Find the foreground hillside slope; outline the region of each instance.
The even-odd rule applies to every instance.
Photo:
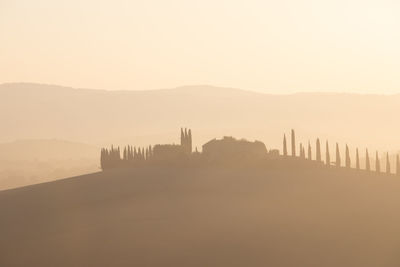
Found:
[[[393,176],[368,174],[361,172],[319,168],[290,170],[258,168],[175,168],[167,167],[152,169],[144,167],[136,169],[124,169],[103,172],[0,192],[0,266],[333,266],[400,266],[400,215],[398,211],[400,200],[400,179]]]

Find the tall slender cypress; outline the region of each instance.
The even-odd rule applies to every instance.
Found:
[[[312,160],[312,152],[310,142],[308,142],[308,160]]]
[[[399,177],[400,175],[400,158],[398,154],[396,156],[396,173]]]
[[[287,154],[287,145],[286,136],[284,133],[283,144],[283,156],[285,156],[286,158]]]
[[[392,173],[391,172],[390,164],[389,155],[387,151],[386,160],[386,173],[388,174]]]
[[[359,170],[360,170],[360,166],[359,155],[358,147],[356,150],[356,169]]]
[[[320,144],[320,140],[321,139],[317,138],[316,145],[316,160],[317,162],[321,162],[322,158],[321,160],[321,151]]]
[[[365,166],[366,171],[370,171],[371,169],[370,165],[370,161],[369,156],[368,149],[366,149],[366,168]]]
[[[347,143],[346,145],[346,153],[345,157],[346,156],[345,160],[345,164],[346,168],[350,168],[351,166],[350,154],[349,149]]]
[[[149,147],[149,157],[152,158],[153,154],[151,153],[153,153],[151,144]]]
[[[300,142],[299,147],[299,156],[301,159],[302,155],[302,145]]]
[[[101,150],[100,163],[101,169],[104,170],[105,168],[104,164],[105,158],[105,151],[103,147]]]
[[[192,152],[192,136],[191,129],[189,129],[188,132],[188,153],[191,154]]]
[[[377,150],[376,152],[376,157],[375,168],[376,172],[378,172],[379,174],[380,170],[380,161],[379,156]]]
[[[329,145],[327,140],[326,143],[326,165],[329,167],[331,163],[330,160]]]
[[[302,147],[302,143],[300,143],[299,146],[299,157],[302,158],[302,150],[303,152]]]
[[[291,133],[291,141],[292,153],[292,157],[295,157],[296,155],[295,139],[295,132],[292,128]]]
[[[185,128],[184,131],[184,140],[185,152],[188,146],[188,135],[187,128]]]
[[[338,143],[336,143],[336,167],[341,167],[341,161],[339,147]]]
[[[185,145],[184,144],[184,135],[183,128],[181,128],[181,138],[180,136],[181,146]]]
[[[303,145],[301,144],[300,143],[301,153],[301,158],[304,159],[305,159],[305,149]]]

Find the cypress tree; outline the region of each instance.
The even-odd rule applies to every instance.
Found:
[[[317,162],[321,162],[322,161],[321,156],[320,142],[319,138],[317,138],[316,145],[316,160]]]
[[[295,140],[295,132],[292,128],[291,133],[291,141],[292,153],[292,157],[295,157],[296,155]]]
[[[114,167],[115,163],[115,158],[114,154],[115,154],[113,145],[111,145],[110,156],[110,167]]]
[[[312,154],[310,142],[308,142],[308,160],[312,160]]]
[[[104,166],[105,152],[103,147],[101,150],[100,163],[101,169],[104,170]]]
[[[127,152],[126,147],[124,147],[123,154],[123,159],[124,161],[127,160]]]
[[[302,144],[301,142],[300,145],[300,157],[303,159],[305,159],[305,149]]]
[[[181,139],[180,137],[181,141],[181,146],[183,146],[184,142],[184,135],[183,128],[181,128]]]
[[[330,159],[329,146],[328,141],[326,141],[326,164],[329,168],[331,161],[330,163]]]
[[[184,141],[185,151],[187,149],[188,143],[188,135],[187,128],[185,128],[184,131]]]
[[[102,150],[100,162],[101,162],[101,167],[103,171],[106,167],[106,163],[107,157],[106,150],[104,147]]]
[[[299,147],[299,157],[301,157],[302,151],[302,145],[300,142]]]
[[[110,162],[110,154],[109,149],[104,149],[104,169],[105,169],[109,168]]]
[[[191,154],[192,152],[192,136],[191,129],[189,129],[188,132],[188,153]]]
[[[360,170],[360,166],[359,155],[358,147],[356,150],[356,169],[359,170]]]
[[[398,154],[396,156],[396,173],[399,177],[400,175],[400,158]]]
[[[370,161],[369,156],[368,149],[366,149],[366,171],[370,171],[371,169],[370,165]]]
[[[346,153],[345,164],[346,168],[350,168],[351,166],[350,154],[349,149],[347,143],[346,146]]]
[[[379,174],[380,170],[380,161],[377,150],[376,152],[376,161],[375,166],[376,172],[378,172]]]
[[[130,159],[132,162],[134,157],[133,154],[133,148],[134,147],[130,146]]]
[[[302,145],[300,142],[299,147],[299,156],[301,159],[302,155]]]
[[[298,155],[301,159],[302,155],[302,145],[300,142],[299,147],[299,155]]]
[[[387,151],[386,160],[386,173],[388,174],[392,173],[391,172],[390,164],[389,155]]]
[[[341,167],[341,162],[340,155],[339,146],[337,142],[336,145],[336,167]]]
[[[283,156],[285,156],[286,158],[287,154],[287,145],[286,136],[284,133],[283,144]]]

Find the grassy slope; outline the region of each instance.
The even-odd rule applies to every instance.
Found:
[[[400,266],[400,215],[397,210],[400,199],[400,179],[393,176],[367,174],[358,172],[317,169],[296,169],[290,170],[268,169],[232,169],[169,168],[165,167],[156,169],[115,170],[0,192],[0,266],[333,266]]]

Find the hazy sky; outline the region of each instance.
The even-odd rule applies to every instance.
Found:
[[[141,1],[129,0],[70,0],[66,1],[48,0],[0,0],[0,82],[40,82],[78,87],[112,89],[151,89],[193,84],[207,84],[242,88],[274,93],[286,93],[300,91],[341,91],[387,93],[400,93],[400,0],[272,0],[248,0],[244,1],[228,0],[145,0]]]

